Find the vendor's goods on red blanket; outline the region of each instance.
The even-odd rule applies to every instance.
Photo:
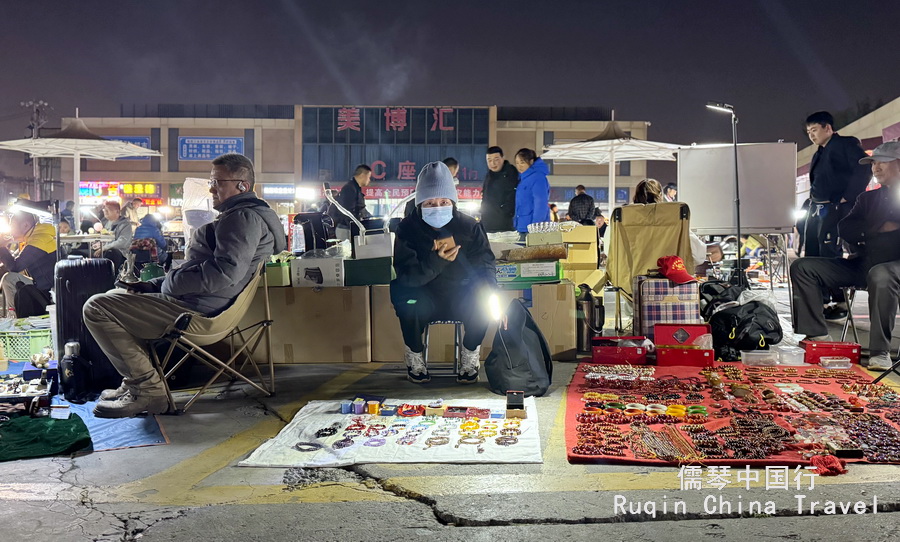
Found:
[[[658,323],[674,323],[701,324],[698,283],[694,282],[685,284],[677,284],[666,278],[653,278],[643,275],[635,276],[633,286],[635,311],[634,330],[634,335],[644,335],[654,340],[654,326]]]
[[[846,369],[807,367],[749,366],[737,363],[710,367],[670,366],[660,367],[621,365],[581,364],[568,391],[566,437],[569,461],[611,461],[654,464],[761,465],[793,466],[821,463],[821,456],[834,455],[850,461],[881,463],[900,463],[900,396],[889,386],[871,384],[871,377],[857,367]]]

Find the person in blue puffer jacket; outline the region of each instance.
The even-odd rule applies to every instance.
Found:
[[[159,220],[152,214],[148,214],[140,219],[140,225],[134,230],[134,239],[142,239],[146,238],[155,240],[157,246],[158,260],[160,264],[164,264],[167,257],[166,246],[166,241],[161,230],[162,226]]]
[[[520,240],[524,240],[525,235],[528,231],[528,226],[533,223],[550,221],[549,197],[550,189],[548,178],[549,169],[546,163],[531,149],[524,148],[519,150],[515,156],[515,166],[520,173],[520,181],[516,191],[516,207],[515,226],[520,235]]]

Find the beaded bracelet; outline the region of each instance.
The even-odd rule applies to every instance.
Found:
[[[495,439],[495,444],[502,446],[510,446],[515,444],[518,442],[518,438],[514,436],[500,436]]]
[[[313,442],[298,442],[292,447],[296,450],[302,452],[312,452],[323,448],[324,446],[322,444]]]
[[[382,446],[386,444],[386,438],[371,438],[365,442],[364,441],[364,446],[373,447],[378,447]]]
[[[347,437],[339,440],[332,444],[332,447],[336,449],[342,449],[350,446],[354,444],[354,439]]]

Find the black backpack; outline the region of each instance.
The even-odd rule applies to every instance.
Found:
[[[504,330],[501,324],[494,338],[491,352],[486,359],[484,366],[491,392],[506,396],[507,391],[523,391],[526,396],[542,396],[548,391],[551,382],[552,365],[549,347],[544,337],[523,302],[514,298],[507,310],[508,328]]]
[[[782,340],[782,330],[776,313],[770,306],[758,301],[751,301],[744,304],[723,309],[713,315],[709,321],[712,335],[716,358],[725,361],[735,361],[740,360],[740,350],[767,350],[770,345],[776,344]]]
[[[747,288],[745,287],[736,285],[730,282],[714,280],[709,280],[699,285],[701,317],[708,322],[716,308],[726,303],[737,301],[740,295]]]

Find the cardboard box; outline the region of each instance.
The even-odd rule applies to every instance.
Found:
[[[598,228],[593,225],[578,225],[573,229],[562,233],[563,242],[570,243],[592,243],[596,244],[598,241]]]
[[[597,263],[561,263],[563,278],[571,282],[576,285],[579,285],[586,282],[588,278],[592,274],[597,271]]]
[[[576,308],[574,286],[571,282],[566,281],[556,284],[536,284],[532,286],[532,306],[530,310],[550,348],[552,359],[557,360],[575,360],[577,355],[576,344]]]
[[[595,241],[594,243],[576,244],[567,244],[567,257],[560,261],[564,264],[592,264],[595,270],[597,268],[598,260],[598,246]]]
[[[309,258],[291,260],[291,279],[293,287],[340,287],[344,286],[343,277],[343,260],[338,258]]]
[[[270,262],[265,265],[266,275],[266,281],[269,286],[291,286],[291,267],[289,262],[280,262],[276,263]],[[259,281],[259,287],[262,287],[263,281]]]
[[[399,322],[390,299],[390,287],[386,285],[371,286],[372,360],[378,362],[402,362],[404,358],[404,344]],[[452,363],[454,355],[454,342],[455,326],[451,325],[430,325],[428,362]],[[505,308],[511,300],[527,295],[522,289],[498,290],[501,307]],[[485,335],[480,352],[482,362],[490,352],[496,331],[496,324],[492,324]]]
[[[392,279],[392,257],[382,257],[384,258],[358,259],[351,259],[343,260],[343,274],[344,286],[361,286],[385,284],[389,284]]]
[[[268,289],[273,322],[271,330],[274,363],[310,363],[371,362],[371,339],[370,296],[368,287],[336,288],[285,287]],[[263,289],[260,289],[240,324],[243,328],[264,319]],[[259,362],[265,359],[266,345],[263,339],[255,357]]]
[[[511,282],[527,284],[534,283],[559,281],[562,277],[562,269],[558,261],[543,261],[539,262],[520,262],[496,263],[496,277],[499,282]]]
[[[573,230],[542,233],[530,233],[526,235],[526,246],[534,246],[550,244],[569,243],[593,243],[596,245],[598,241],[598,235],[596,226],[578,225]]]

